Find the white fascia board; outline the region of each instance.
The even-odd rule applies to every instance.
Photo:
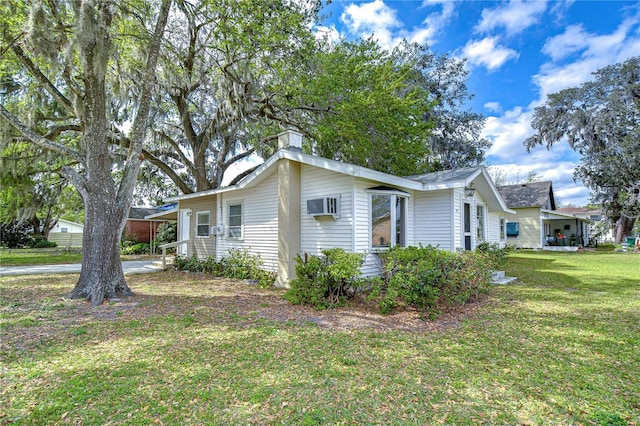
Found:
[[[395,176],[363,167],[345,163],[334,160],[310,155],[295,151],[282,150],[283,158],[285,158],[313,166],[355,177],[363,178],[390,185],[399,186],[408,189],[419,190],[423,190],[423,184],[413,180]]]
[[[157,213],[145,216],[145,218],[143,219],[137,219],[140,220],[153,220],[155,219],[160,220],[164,220],[164,217],[169,216],[173,214],[177,214],[178,210],[178,208],[177,207],[172,209]]]
[[[589,219],[581,218],[573,214],[564,213],[555,211],[553,210],[541,209],[541,214],[545,214],[549,215],[543,218],[546,219],[576,219],[580,221],[586,222],[590,222],[590,220]]]

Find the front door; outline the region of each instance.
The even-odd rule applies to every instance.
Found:
[[[178,235],[178,241],[189,240],[189,235],[190,223],[191,211],[188,209],[181,209],[180,212],[180,223]],[[181,255],[186,256],[188,255],[187,250],[187,243],[183,243],[178,245],[177,250],[177,254]]]
[[[464,247],[465,250],[471,250],[471,205],[468,203],[464,203],[463,215]]]

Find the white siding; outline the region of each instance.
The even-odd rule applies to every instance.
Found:
[[[419,244],[437,246],[441,249],[446,250],[456,250],[452,245],[452,240],[461,241],[460,224],[453,223],[451,190],[440,190],[423,193],[416,193],[414,203],[415,218],[414,227],[414,246]],[[461,203],[457,210],[461,212]],[[457,228],[457,236],[455,233],[454,228]]]
[[[179,209],[191,209],[191,214],[189,224],[189,243],[187,243],[187,255],[192,256],[194,255],[199,258],[206,258],[215,254],[215,246],[216,238],[212,234],[207,237],[196,237],[197,217],[198,212],[210,212],[210,226],[216,225],[216,200],[215,195],[197,198],[182,200],[179,203]]]
[[[317,255],[322,249],[335,248],[341,248],[347,251],[352,251],[354,246],[353,241],[353,228],[354,224],[353,209],[353,178],[349,176],[303,164],[301,172],[301,248],[302,252]],[[337,220],[330,217],[314,217],[307,214],[307,200],[326,197],[335,196],[339,197],[339,212],[340,216]]]
[[[275,272],[278,264],[278,210],[277,173],[273,173],[256,187],[218,194],[219,207],[217,224],[223,226],[224,230],[217,238],[217,259],[225,257],[230,249],[248,249],[251,254],[260,255],[264,263],[264,269]],[[242,208],[243,238],[238,240],[228,238],[228,205],[241,202]]]
[[[61,219],[59,219],[55,226],[50,230],[50,234],[55,233],[83,233],[83,225],[73,222],[68,221]],[[66,232],[62,232],[62,228],[66,228]]]
[[[487,219],[487,241],[491,243],[498,243],[502,248],[506,243],[506,233],[504,239],[500,239],[500,218],[504,219],[506,224],[506,215],[494,212],[489,212]]]

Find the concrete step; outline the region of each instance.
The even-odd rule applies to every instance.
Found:
[[[515,281],[518,278],[514,277],[510,277],[506,276],[504,271],[494,271],[493,275],[492,273],[492,278],[491,283],[495,285],[505,285]]]
[[[497,280],[501,279],[505,277],[505,272],[503,271],[494,271],[492,275],[492,280]]]
[[[498,280],[493,280],[491,284],[496,285],[506,285],[511,283],[517,280],[517,278],[515,277],[508,277],[506,276]]]
[[[162,260],[154,260],[151,265],[146,265],[147,268],[152,269],[162,270]],[[174,264],[175,260],[175,257],[171,256],[166,258],[166,266],[168,267]]]

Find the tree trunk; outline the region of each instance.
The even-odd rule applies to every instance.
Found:
[[[124,276],[120,259],[120,243],[122,230],[125,222],[122,209],[112,200],[90,194],[85,202],[85,225],[83,235],[83,249],[82,270],[78,281],[74,289],[68,296],[73,299],[84,298],[90,301],[94,306],[102,304],[105,299],[111,299],[129,296],[133,294],[127,285]]]
[[[622,244],[623,240],[627,235],[631,235],[633,231],[633,227],[636,220],[636,218],[627,216],[622,214],[618,220],[615,223],[614,229],[615,229],[615,244]]]

